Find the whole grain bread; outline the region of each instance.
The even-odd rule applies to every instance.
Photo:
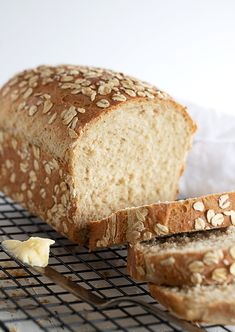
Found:
[[[160,202],[155,204],[147,205],[135,208],[126,209],[115,212],[109,217],[98,221],[92,221],[90,224],[90,248],[110,246],[114,244],[119,244],[128,242],[133,244],[144,240],[148,240],[157,236],[164,236],[179,233],[211,229],[225,227],[235,225],[235,192],[212,194],[196,198],[192,198],[184,200],[169,202]]]
[[[46,221],[58,231],[77,243],[87,243],[90,232],[90,221],[106,218],[115,211],[128,207],[154,203],[159,200],[171,200],[175,198],[178,190],[178,181],[184,167],[186,155],[191,145],[192,136],[196,127],[185,108],[177,103],[164,92],[144,82],[114,71],[91,67],[63,65],[59,66],[43,66],[22,72],[14,77],[0,89],[0,189],[15,200]],[[105,224],[101,224],[101,243]]]
[[[235,274],[235,227],[231,226],[227,228],[206,231],[202,231],[184,235],[183,234],[142,242],[130,247],[128,251],[128,270],[131,276],[138,280],[147,281],[158,285],[177,286],[204,284],[202,285],[230,283],[234,282]]]
[[[183,319],[195,322],[215,324],[231,325],[235,325],[235,283],[230,284],[214,285],[203,286],[181,287],[183,288],[159,286],[153,284],[149,284],[150,293],[155,299],[175,315]]]

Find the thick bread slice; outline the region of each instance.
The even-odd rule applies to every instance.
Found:
[[[225,284],[221,285],[195,286],[191,287],[177,288],[158,286],[154,284],[149,284],[150,293],[155,299],[175,315],[183,319],[195,322],[208,323],[212,324],[233,325],[235,324],[235,283],[227,285]]]
[[[102,247],[129,242],[130,243],[136,243],[143,240],[148,240],[156,236],[162,236],[179,233],[225,227],[235,224],[235,202],[235,192],[210,195],[178,201],[160,203],[134,208],[122,210],[114,213],[109,217],[98,221],[92,221],[90,224],[90,248]]]
[[[41,217],[56,229],[77,243],[86,243],[88,239],[89,221],[107,217],[114,211],[128,207],[154,203],[159,200],[170,200],[175,198],[178,188],[178,180],[183,170],[187,152],[191,146],[192,136],[196,127],[184,107],[178,104],[165,93],[150,85],[123,74],[104,69],[88,67],[63,65],[55,67],[43,66],[22,72],[10,80],[0,91],[0,189],[25,206],[33,213]]]
[[[229,228],[212,230],[205,232],[198,232],[185,235],[182,234],[164,238],[139,243],[129,248],[128,255],[128,271],[133,278],[154,283],[158,285],[179,286],[201,284],[212,284],[229,283],[234,282],[235,274],[235,226],[230,226]]]

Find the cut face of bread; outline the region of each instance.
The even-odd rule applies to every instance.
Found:
[[[176,288],[159,286],[153,284],[149,284],[150,293],[156,300],[168,309],[175,315],[183,319],[191,321],[214,324],[233,325],[235,324],[235,284],[233,283],[228,285],[226,284],[220,285],[200,286]]]
[[[182,170],[186,152],[189,148],[189,139],[191,131],[183,115],[179,112],[170,107],[165,107],[150,101],[143,103],[133,103],[120,107],[113,112],[107,113],[100,120],[96,122],[83,134],[75,151],[75,174],[78,196],[79,212],[82,220],[94,220],[103,218],[120,209],[142,205],[146,203],[150,204],[159,200],[175,199],[178,187],[178,180]]]
[[[183,235],[183,234],[157,239],[151,241],[139,243],[129,248],[128,257],[128,269],[131,276],[136,279],[152,282],[159,285],[165,285],[176,286],[202,284],[213,284],[230,283],[234,281],[235,275],[235,227],[232,226],[227,229],[222,230],[212,230],[205,232],[199,232]]]

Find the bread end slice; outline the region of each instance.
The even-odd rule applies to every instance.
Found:
[[[129,247],[128,252],[128,260],[127,267],[130,275],[135,279],[143,281],[151,282],[158,285],[179,286],[185,285],[192,286],[199,284],[204,285],[230,283],[234,282],[235,272],[235,227],[231,226],[228,228],[224,228],[207,231],[194,232],[183,234],[179,234],[162,238],[157,238],[153,240],[141,242]]]
[[[235,284],[210,286],[199,286],[179,288],[175,288],[159,286],[149,283],[150,294],[161,304],[165,306],[174,315],[186,320],[194,322],[229,325],[235,325]]]
[[[135,243],[157,237],[179,233],[213,229],[216,228],[227,227],[235,224],[235,192],[212,194],[196,198],[191,198],[184,200],[158,203],[120,210],[108,217],[97,221],[91,221],[89,225],[89,245],[90,249],[94,249],[98,247],[108,247],[116,244],[129,243]]]

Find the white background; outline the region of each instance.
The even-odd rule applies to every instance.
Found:
[[[0,84],[4,83],[9,77],[17,71],[40,64],[54,64],[63,63],[84,64],[107,67],[125,72],[151,82],[170,93],[174,96],[207,107],[211,107],[231,113],[235,112],[234,100],[235,90],[235,0],[229,0],[52,0],[0,0]]]

